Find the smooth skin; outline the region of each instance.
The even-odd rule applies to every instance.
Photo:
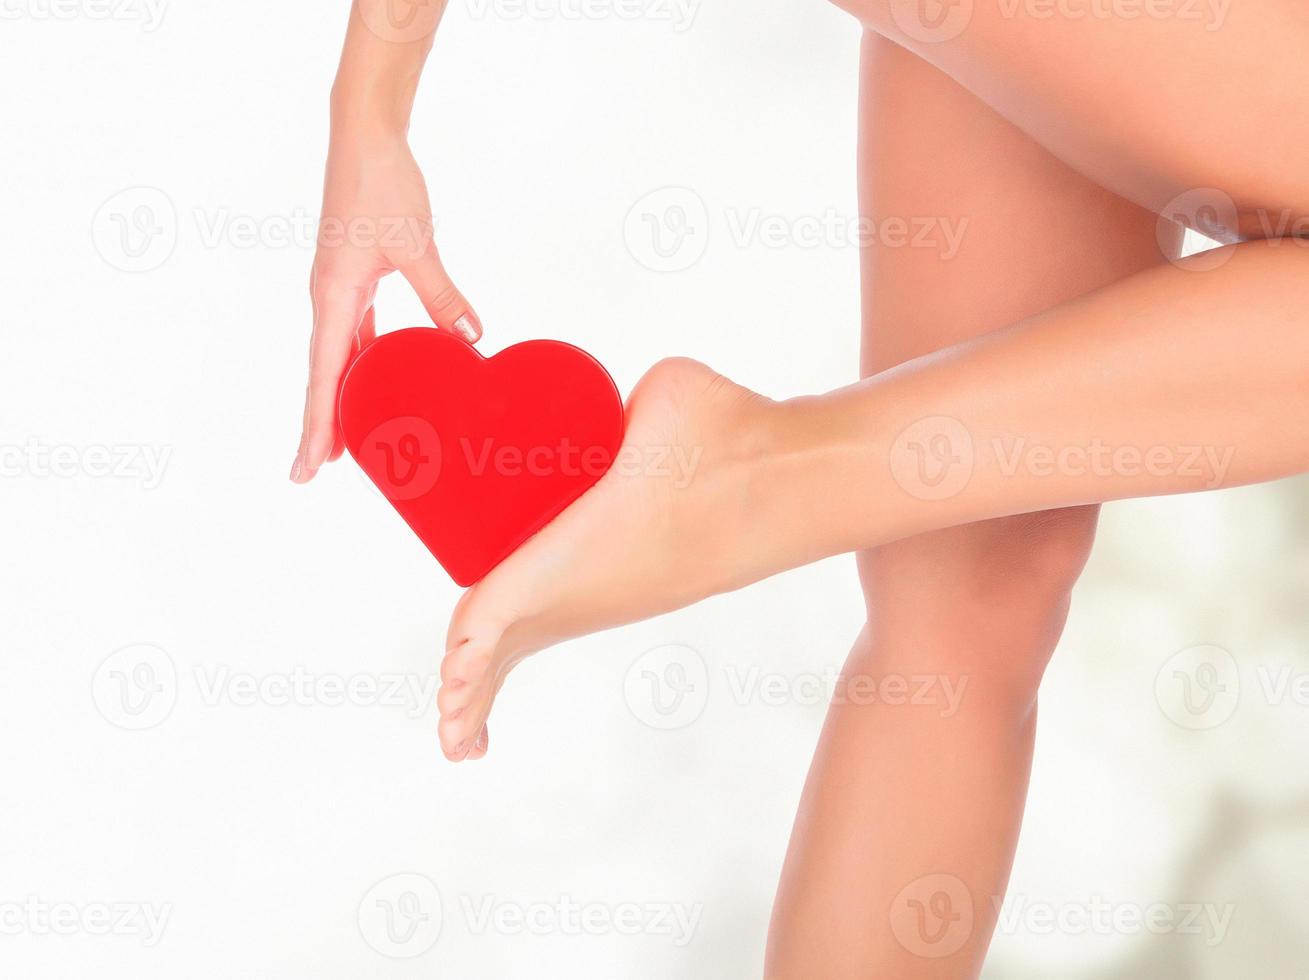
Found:
[[[1302,59],[1309,27],[1289,0],[1252,0],[1228,9],[1220,31],[1181,17],[1039,17],[1011,4],[977,2],[962,32],[923,41],[922,2],[848,4],[869,29],[907,48],[870,39],[865,66],[863,200],[870,213],[972,218],[964,250],[947,265],[927,255],[870,248],[865,265],[866,380],[826,395],[773,403],[688,360],[661,361],[632,392],[626,443],[700,452],[695,478],[683,487],[656,473],[607,477],[460,599],[450,627],[439,699],[441,748],[456,761],[485,753],[490,705],[511,667],[526,655],[570,637],[657,614],[825,556],[859,550],[871,619],[849,661],[851,673],[920,672],[923,661],[971,679],[970,693],[950,722],[930,713],[834,705],[805,792],[770,934],[770,976],[974,977],[992,929],[989,897],[1003,893],[1025,794],[1036,689],[1092,535],[1094,503],[1133,496],[1187,492],[1275,479],[1309,469],[1309,251],[1291,239],[1309,212],[1309,172],[1302,167],[1309,131]],[[332,390],[372,299],[356,285],[351,313],[316,318],[313,376],[298,478],[307,480],[333,449],[330,413],[314,413],[315,391]],[[957,952],[924,949],[901,926],[914,907],[913,882],[934,873],[960,880],[976,917]],[[1203,228],[1265,239],[1178,263],[1161,261],[1176,244],[1175,230],[1127,201]],[[339,119],[370,118],[369,101],[395,107],[405,88],[337,83],[333,143]],[[1197,188],[1215,188],[1232,209],[1177,203]],[[1085,465],[1094,446],[1116,452],[1109,467]],[[348,40],[342,79],[357,78]],[[338,268],[322,247],[316,269]]]
[[[1086,506],[992,520],[907,538],[858,555],[868,619],[845,665],[843,685],[829,712],[797,817],[770,928],[766,975],[777,977],[959,977],[977,973],[996,920],[992,896],[1004,895],[1023,812],[1035,731],[1037,688],[1065,620],[1072,588],[1090,551],[1099,508]],[[863,253],[864,300],[863,375],[868,377],[936,349],[986,333],[1165,261],[1158,246],[1156,215],[1116,197],[1067,167],[941,72],[890,41],[870,33],[865,37],[861,73],[860,213],[877,222],[910,215],[967,216],[969,224],[961,252],[871,244]],[[932,946],[905,945],[896,934],[918,935],[909,900],[930,898],[931,876],[948,873],[976,897],[972,923],[941,931],[940,948],[957,939],[959,950],[934,960],[918,955]],[[936,686],[926,704],[887,704],[857,697],[858,679],[945,677],[962,693],[955,711]],[[1173,226],[1167,245],[1176,253],[1182,230]]]
[[[421,74],[445,5],[415,5],[412,22],[396,21],[404,27],[388,30],[396,14],[391,0],[362,0],[352,8],[344,49],[331,100],[331,131],[319,239],[309,285],[314,316],[309,375],[300,443],[290,470],[293,482],[308,483],[325,461],[339,457],[344,447],[336,424],[335,407],[340,378],[353,352],[373,338],[375,327],[373,303],[378,280],[393,272],[400,271],[418,295],[434,324],[474,343],[483,335],[479,318],[448,276],[434,242],[432,213],[425,181],[407,143],[409,119]]]

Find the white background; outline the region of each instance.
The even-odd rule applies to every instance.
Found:
[[[758,976],[769,908],[797,798],[824,709],[803,681],[839,665],[862,617],[852,560],[835,559],[661,619],[568,644],[523,665],[498,701],[487,760],[454,768],[439,756],[430,691],[456,589],[348,461],[301,489],[286,480],[298,436],[308,337],[307,276],[326,140],[327,96],[345,24],[346,2],[193,0],[155,10],[118,0],[0,0],[0,280],[5,350],[0,360],[0,606],[5,614],[0,666],[0,975],[16,977],[184,977],[711,978]],[[593,351],[625,390],[660,356],[688,354],[773,397],[829,389],[856,377],[858,318],[854,183],[856,24],[820,2],[668,6],[649,0],[640,19],[620,19],[612,5],[519,7],[453,0],[416,109],[412,142],[430,182],[446,264],[485,320],[488,353],[528,337],[561,337]],[[1235,912],[1223,941],[1114,928],[1032,928],[1025,919],[998,936],[986,977],[1289,976],[1304,959],[1308,706],[1266,696],[1260,678],[1309,669],[1302,638],[1309,514],[1302,482],[1217,495],[1112,506],[1046,685],[1031,807],[1012,888],[1022,908],[1213,904]],[[1190,731],[1155,685],[1175,653],[1200,643],[1225,648],[1241,698]],[[673,718],[655,710],[646,670],[665,677],[670,657],[690,672],[690,699]],[[382,329],[424,322],[418,303],[396,280],[378,298]],[[689,938],[659,929],[656,910],[699,916]],[[769,704],[755,685],[774,674],[799,693]],[[102,905],[134,912],[128,925],[99,936]],[[76,920],[51,929],[33,903],[61,907]],[[166,916],[161,937],[143,935],[141,905]],[[588,905],[591,928],[578,933],[560,905]],[[285,702],[285,680],[310,683],[308,703]],[[132,471],[106,476],[102,448]],[[412,686],[397,705],[387,690],[395,678]],[[515,911],[532,913],[537,929],[514,929]]]

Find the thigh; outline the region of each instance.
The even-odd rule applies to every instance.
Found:
[[[861,73],[859,174],[861,211],[869,235],[862,253],[863,313],[862,374],[868,376],[910,359],[1005,326],[1161,262],[1180,248],[1181,228],[1164,226],[1162,244],[1157,216],[1076,172],[937,68],[898,45],[870,31],[865,38]],[[980,574],[1026,587],[1062,589],[1082,566],[1095,522],[1095,508],[1077,508],[954,528],[898,542],[859,556],[861,572],[868,590],[911,589],[917,594],[959,595]],[[918,230],[905,237],[890,233],[904,227]],[[880,602],[879,618],[896,614]]]
[[[1259,236],[1305,233],[1309,210],[1309,116],[1309,62],[1303,55],[1309,36],[1303,0],[837,0],[867,26],[897,41],[945,72],[1084,175],[1149,208],[1184,217],[1212,234],[1212,224],[1239,222],[1244,233]]]

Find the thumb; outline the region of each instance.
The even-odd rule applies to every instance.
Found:
[[[434,247],[428,247],[422,256],[399,270],[415,291],[433,322],[439,328],[454,333],[471,344],[480,339],[483,331],[480,321],[468,302],[455,286],[447,274]]]

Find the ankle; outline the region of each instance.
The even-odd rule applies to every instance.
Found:
[[[847,500],[855,491],[848,481],[842,444],[830,424],[826,396],[808,396],[780,401],[760,400],[740,443],[745,475],[742,512],[750,527],[752,547],[765,549],[771,573],[851,550]]]

